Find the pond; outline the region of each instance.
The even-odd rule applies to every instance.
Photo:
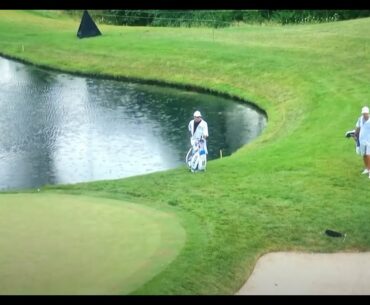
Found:
[[[39,187],[46,184],[63,184],[120,178],[160,171],[184,165],[185,156],[190,144],[187,126],[195,110],[200,110],[209,127],[208,160],[219,158],[221,150],[225,157],[258,136],[266,125],[266,116],[251,106],[218,96],[173,88],[119,81],[76,76],[42,69],[0,57],[0,190],[10,190]]]

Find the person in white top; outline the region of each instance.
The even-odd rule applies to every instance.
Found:
[[[201,115],[200,111],[195,111],[193,115],[194,119],[190,121],[188,125],[188,129],[191,135],[190,141],[192,146],[194,146],[194,144],[199,142],[199,140],[203,139],[204,141],[204,146],[206,154],[208,154],[207,145],[206,146],[206,141],[208,137],[208,125],[206,121],[202,119],[202,115]]]
[[[364,106],[361,112],[362,114],[357,121],[356,125],[355,136],[354,134],[355,139],[358,139],[360,144],[359,149],[360,155],[363,156],[363,160],[365,165],[365,170],[361,173],[365,174],[369,174],[369,179],[370,177],[370,127],[369,112],[369,108],[366,106]]]

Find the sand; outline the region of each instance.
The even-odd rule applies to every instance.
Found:
[[[264,255],[258,261],[250,277],[240,290],[235,294],[240,295],[370,295],[370,252],[360,253],[339,253],[329,254],[315,253],[313,254],[307,253],[276,252]]]

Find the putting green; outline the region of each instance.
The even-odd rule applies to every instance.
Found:
[[[38,193],[40,194],[0,194],[0,294],[127,294],[139,287],[161,271],[174,259],[184,244],[186,235],[185,231],[174,215],[140,205],[108,199],[68,195]]]

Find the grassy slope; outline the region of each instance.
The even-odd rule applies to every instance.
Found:
[[[370,201],[367,197],[370,180],[360,175],[362,160],[355,155],[353,142],[344,138],[344,132],[353,127],[361,106],[369,103],[370,90],[369,19],[322,24],[289,26],[244,26],[217,30],[201,29],[126,27],[99,26],[104,35],[98,38],[78,40],[75,35],[79,23],[63,19],[42,18],[34,14],[2,11],[0,15],[0,52],[39,64],[68,70],[143,78],[197,85],[238,96],[253,101],[266,110],[269,117],[268,127],[259,138],[230,157],[209,162],[207,174],[191,175],[183,168],[129,179],[45,188],[50,191],[57,189],[67,192],[118,198],[158,207],[173,206],[178,213],[189,212],[201,221],[206,239],[190,238],[184,251],[170,267],[140,289],[136,293],[160,293],[211,294],[235,292],[251,272],[258,257],[265,252],[277,250],[296,250],[328,252],[342,250],[368,250],[370,245],[368,217]],[[322,233],[327,227],[348,233],[345,242],[325,237]]]

